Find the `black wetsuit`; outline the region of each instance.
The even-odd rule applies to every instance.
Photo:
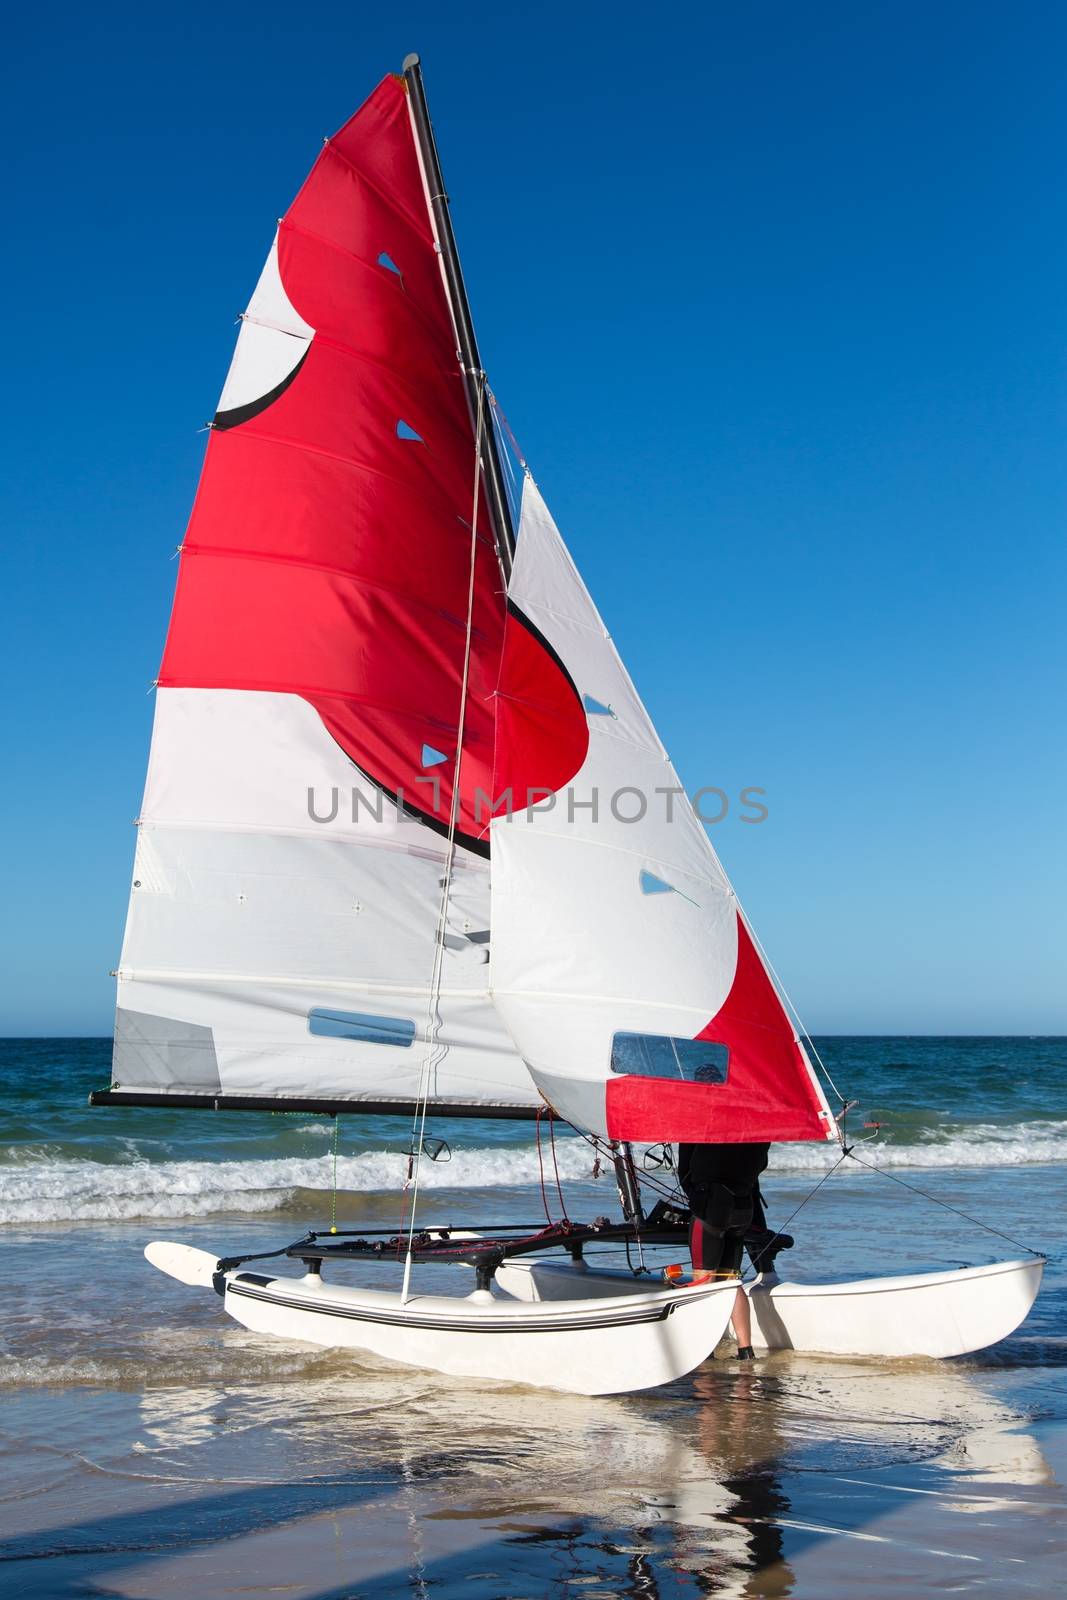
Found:
[[[678,1175],[692,1212],[689,1240],[693,1268],[734,1274],[740,1270],[745,1232],[751,1227],[766,1227],[758,1180],[768,1163],[769,1144],[680,1144],[678,1154]]]

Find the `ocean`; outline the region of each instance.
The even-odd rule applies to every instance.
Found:
[[[88,1093],[109,1082],[110,1040],[100,1039],[0,1039],[0,1226],[152,1219],[180,1221],[215,1216],[323,1217],[333,1183],[333,1122],[303,1114],[227,1114],[88,1108]],[[840,1093],[859,1102],[849,1118],[849,1136],[871,1140],[863,1155],[894,1171],[930,1172],[982,1168],[992,1175],[1020,1167],[1067,1163],[1067,1040],[1054,1038],[911,1038],[833,1037],[814,1041]],[[426,1168],[424,1182],[431,1192],[516,1190],[537,1182],[538,1162],[531,1126],[490,1121],[440,1124],[452,1148],[452,1160]],[[367,1120],[354,1116],[341,1119],[336,1183],[348,1195],[380,1195],[396,1190],[402,1180],[411,1125],[400,1119]],[[818,1174],[833,1164],[834,1151],[811,1145],[783,1145],[774,1149],[773,1174]],[[592,1161],[585,1143],[562,1137],[562,1175],[573,1181],[587,1176]]]
[[[783,1274],[821,1279],[1016,1258],[1028,1247],[1050,1255],[1045,1286],[1028,1321],[998,1347],[953,1362],[870,1363],[775,1355],[748,1371],[720,1357],[680,1382],[641,1396],[589,1400],[453,1379],[251,1335],[223,1316],[217,1298],[161,1278],[141,1256],[148,1239],[175,1238],[222,1253],[272,1248],[315,1226],[399,1224],[408,1123],[347,1117],[334,1124],[314,1116],[88,1109],[88,1091],[108,1084],[110,1043],[102,1038],[0,1041],[0,1506],[0,1557],[12,1593],[29,1596],[286,1594],[298,1600],[405,1595],[520,1600],[527,1596],[866,1595],[1049,1591],[1067,1526],[1067,1344],[1063,1314],[1067,1298],[1067,1039],[828,1037],[815,1041],[836,1084],[856,1102],[848,1128],[864,1166],[812,1145],[775,1146],[765,1185],[771,1220],[796,1236]],[[430,1125],[450,1143],[450,1159],[424,1167],[422,1221],[456,1225],[559,1215],[551,1164],[544,1196],[532,1125],[489,1121]],[[618,1208],[610,1173],[594,1180],[589,1146],[559,1134],[556,1151],[569,1214],[579,1221]],[[424,1267],[420,1287],[456,1290],[451,1268]],[[390,1268],[361,1268],[384,1287]]]

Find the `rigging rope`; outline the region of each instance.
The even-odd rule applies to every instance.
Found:
[[[849,1152],[845,1151],[838,1158],[833,1165],[804,1197],[783,1224],[776,1229],[769,1244],[763,1245],[760,1254],[765,1254],[770,1244],[783,1235],[794,1219],[828,1180],[840,1167],[848,1157]]]
[[[613,1160],[610,1144],[603,1141],[595,1134],[588,1133],[574,1124],[570,1124],[576,1134],[593,1149],[595,1158],[592,1176],[597,1179],[600,1175],[600,1167],[602,1155],[608,1161]],[[643,1169],[638,1182],[646,1185],[663,1198],[671,1201],[681,1192],[677,1179],[669,1184],[663,1180],[651,1175],[647,1169]]]
[[[412,1132],[413,1165],[404,1189],[411,1185],[410,1214],[401,1303],[406,1304],[409,1294],[415,1224],[427,1110],[433,1071],[445,1053],[439,1049],[441,981],[449,896],[455,855],[455,841],[460,805],[462,756],[468,695],[472,641],[485,408],[485,373],[480,371],[476,375],[478,398],[475,433],[473,498],[466,625],[457,736],[444,872],[441,881],[441,894],[427,1017],[427,1050],[421,1071]]]
[[[775,1231],[774,1239],[785,1233],[794,1219],[832,1175],[849,1159],[864,1167],[893,1181],[915,1194],[965,1220],[983,1230],[1004,1240],[1014,1247],[1041,1259],[1044,1253],[1024,1244],[1015,1238],[969,1214],[913,1184],[907,1182],[884,1168],[855,1155],[853,1146],[844,1148],[841,1155],[809,1192],[781,1226]]]
[[[541,1197],[547,1224],[551,1227],[552,1223],[548,1201],[545,1181],[544,1164],[540,1131],[542,1116],[545,1108],[539,1106],[535,1122],[535,1138],[539,1169],[539,1178]]]
[[[1030,1246],[923,1189],[906,1181],[882,1167],[855,1154],[854,1146],[848,1146],[794,1209],[783,1223],[773,1232],[772,1241],[787,1232],[794,1219],[835,1172],[849,1159],[866,1168],[887,1178],[932,1203],[1037,1258],[1045,1258],[1045,1253]],[[671,1185],[645,1171],[642,1175],[642,1182],[672,1203],[682,1194],[676,1181]],[[601,1142],[597,1137],[576,1129],[580,1137],[593,1148],[599,1158]]]
[[[1043,1257],[1044,1252],[1036,1250],[989,1224],[985,1223],[934,1195],[909,1183],[882,1167],[862,1159],[854,1154],[853,1148],[849,1147],[845,1152],[845,1157],[849,1157],[860,1165],[897,1183],[914,1193],[960,1217],[987,1232],[996,1236],[1036,1257]]]
[[[532,477],[528,464],[514,433],[495,395],[492,390],[488,390],[490,405],[495,416],[501,428],[511,445],[517,459],[524,472]]]
[[[545,1177],[545,1167],[541,1137],[541,1126],[542,1118],[547,1116],[555,1184],[561,1210],[561,1223],[569,1227],[570,1223],[562,1190],[554,1132],[555,1113],[550,1106],[544,1105],[538,1109],[535,1121],[535,1137],[538,1160],[541,1197],[547,1223],[550,1228],[556,1226],[550,1214]]]
[[[331,1234],[337,1234],[337,1195],[338,1191],[337,1180],[338,1148],[340,1120],[339,1115],[334,1114],[333,1121],[332,1160],[331,1229]]]
[[[555,1182],[561,1210],[561,1216],[564,1221],[568,1221],[565,1201],[561,1185],[554,1130],[555,1115],[550,1106],[549,1111],[549,1131]]]

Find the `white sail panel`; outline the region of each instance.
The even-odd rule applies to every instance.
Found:
[[[559,1114],[593,1131],[615,1137],[717,1139],[830,1137],[833,1130],[829,1111],[738,912],[736,897],[535,484],[527,480],[509,598],[541,632],[564,663],[588,711],[589,741],[587,759],[571,783],[549,799],[492,823],[493,997],[536,1082]],[[685,1078],[692,1053],[678,1047],[699,1040],[720,1048],[695,1052],[697,1079]],[[667,1051],[671,1065],[658,1072]]]
[[[239,412],[242,408],[256,404],[290,379],[304,358],[315,331],[299,314],[288,298],[280,275],[278,259],[278,239],[276,235],[260,278],[243,318],[230,368],[218,406],[218,416]]]
[[[235,691],[160,688],[120,970],[114,1087],[131,1092],[191,1092],[382,1101],[415,1101],[425,1060],[430,987],[447,842],[364,780],[326,733],[315,711],[298,696]],[[489,884],[486,860],[458,848],[442,957],[440,1063],[426,1089],[434,1103],[528,1107],[540,1101],[488,997]],[[391,1043],[397,1024],[410,1036]],[[373,1018],[381,1021],[382,1039],[373,1037]]]

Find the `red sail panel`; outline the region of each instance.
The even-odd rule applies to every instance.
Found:
[[[817,1094],[803,1052],[742,918],[737,916],[738,965],[730,992],[720,1011],[696,1037],[726,1045],[730,1051],[727,1083],[713,1086],[662,1079],[615,1077],[607,1082],[607,1129],[612,1138],[645,1142],[681,1140],[702,1143],[790,1141],[826,1139],[828,1127],[824,1106]]]
[[[497,744],[493,775],[495,816],[521,811],[557,792],[583,765],[589,746],[589,726],[579,691],[564,663],[534,624],[510,600],[496,701]],[[555,672],[546,671],[546,656],[558,667]]]
[[[402,80],[389,76],[322,152],[279,228],[276,264],[281,299],[312,337],[293,344],[295,366],[256,397],[217,415],[183,552],[174,609],[159,681],[162,686],[245,689],[296,694],[314,706],[332,736],[361,771],[440,830],[448,824],[459,718],[468,603],[474,463],[473,433]],[[487,851],[488,810],[477,791],[490,792],[495,734],[494,700],[504,639],[505,597],[485,495],[479,503],[471,661],[461,777],[458,836],[471,847]],[[573,773],[571,748],[552,745],[510,764],[524,784],[558,787]],[[538,649],[531,671],[550,700],[571,689],[550,651]],[[428,785],[422,759],[424,745],[445,755]],[[267,319],[264,335],[284,350],[288,331]]]

